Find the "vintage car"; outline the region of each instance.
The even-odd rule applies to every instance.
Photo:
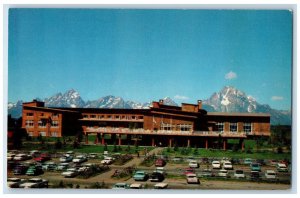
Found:
[[[278,172],[288,172],[288,168],[287,168],[286,164],[281,163],[277,163],[276,168]]]
[[[130,185],[130,189],[142,189],[143,187],[143,185],[138,183],[134,183]]]
[[[266,170],[265,175],[266,179],[276,179],[277,178],[276,174],[274,170]]]
[[[166,161],[160,158],[155,161],[155,166],[160,167],[162,167],[166,165]]]
[[[145,171],[136,171],[133,177],[134,180],[137,181],[147,181],[149,176],[148,175]]]
[[[154,172],[150,175],[150,179],[148,179],[152,182],[160,182],[164,180],[164,175],[158,172]]]
[[[189,163],[189,167],[192,168],[199,168],[199,163],[195,160],[191,160]]]
[[[232,170],[233,168],[232,163],[229,161],[224,161],[223,164],[223,168],[227,170]]]
[[[245,178],[245,175],[243,170],[235,170],[234,175],[233,177],[236,178],[240,179],[241,178]]]
[[[159,183],[154,185],[154,189],[165,189],[169,186],[168,185],[167,183]]]
[[[126,183],[117,183],[113,185],[112,189],[129,189],[130,187],[130,185]]]
[[[200,180],[198,178],[196,174],[191,173],[186,175],[186,180],[188,184],[200,184]]]
[[[67,178],[69,178],[76,177],[79,173],[78,169],[76,168],[71,168],[67,169],[64,173],[63,171],[61,175]]]
[[[212,168],[215,169],[220,169],[221,167],[221,163],[218,161],[212,161]]]

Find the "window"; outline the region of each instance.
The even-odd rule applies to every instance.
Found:
[[[52,121],[51,126],[55,128],[59,126],[59,122],[57,121]]]
[[[39,120],[38,122],[38,126],[41,128],[45,128],[47,124],[45,120]]]
[[[107,116],[108,119],[112,119],[112,116],[110,115]]]
[[[131,117],[133,121],[134,120],[136,119],[136,116],[133,116]]]
[[[120,119],[120,117],[121,116],[117,115],[116,114],[115,119]]]
[[[253,132],[252,131],[252,128],[251,123],[247,122],[245,122],[243,128],[244,132],[249,133]]]
[[[33,116],[33,113],[26,113],[26,116]]]
[[[43,132],[39,132],[39,135],[44,136],[46,136],[46,132],[42,131]]]
[[[40,113],[40,116],[44,116],[44,113]]]
[[[223,122],[219,122],[216,124],[217,130],[217,131],[222,132],[224,131],[224,123]]]
[[[143,119],[143,116],[138,116],[139,121],[140,120]]]
[[[192,125],[190,124],[179,124],[178,127],[180,131],[191,131],[192,129]]]
[[[171,124],[166,123],[162,123],[161,126],[161,130],[166,131],[170,131],[172,126]]]
[[[52,114],[53,118],[57,118],[58,117],[58,113],[54,113]]]
[[[32,120],[26,120],[25,122],[25,126],[30,128],[34,127],[34,121]]]
[[[88,118],[88,115],[83,115],[83,118]]]
[[[96,115],[90,115],[90,118],[94,118],[92,119],[96,118]]]
[[[230,132],[237,132],[237,123],[236,122],[234,123],[230,123]]]
[[[55,132],[51,132],[51,137],[57,137],[58,135],[57,134],[59,133]]]
[[[99,115],[99,119],[104,119],[105,118],[104,115]]]
[[[126,118],[126,116],[124,115],[122,115],[122,120],[125,120]]]

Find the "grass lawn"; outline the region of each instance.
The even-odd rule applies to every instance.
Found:
[[[235,152],[230,150],[225,151],[223,150],[219,150],[201,149],[197,149],[198,152],[194,153],[194,148],[186,149],[185,153],[183,155],[182,148],[178,148],[178,151],[174,151],[173,147],[169,149],[165,148],[163,151],[164,156],[165,155],[172,156],[185,157],[189,156],[202,157],[217,157],[215,158],[222,157],[237,158],[241,159],[245,158],[260,159],[276,159],[280,160],[285,159],[291,159],[291,153],[275,153],[270,151],[266,152],[258,152],[248,153],[240,151]]]

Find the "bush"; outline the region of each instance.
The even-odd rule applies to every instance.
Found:
[[[279,154],[283,153],[283,151],[282,147],[278,147],[277,150],[278,155]]]

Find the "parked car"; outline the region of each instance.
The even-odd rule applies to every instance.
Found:
[[[109,165],[113,163],[114,159],[115,158],[106,156],[101,162],[101,164]]]
[[[240,179],[241,178],[245,178],[245,175],[243,170],[235,170],[234,175],[234,177]]]
[[[160,158],[155,161],[155,166],[160,167],[162,167],[166,165],[166,164],[165,160],[164,160]]]
[[[221,165],[219,161],[213,161],[212,164],[212,168],[215,169],[220,169],[221,167]]]
[[[167,183],[159,183],[154,185],[154,189],[165,189],[169,186],[168,185]]]
[[[276,179],[277,178],[276,174],[274,170],[266,170],[265,175],[266,179]]]
[[[199,163],[195,160],[191,160],[189,163],[189,167],[192,168],[199,168]]]
[[[261,170],[261,166],[257,163],[251,163],[250,165],[251,171],[259,171],[260,173]]]
[[[196,174],[190,173],[191,174],[187,174],[186,179],[186,180],[188,184],[200,184],[200,180],[198,179]]]
[[[31,152],[30,150],[30,155],[34,158],[40,155],[42,153],[40,151],[36,150],[32,150]]]
[[[282,163],[277,163],[276,168],[278,172],[288,172],[288,169],[286,165]]]
[[[270,160],[269,162],[270,166],[276,166],[278,164],[278,160]]]
[[[68,154],[65,155],[60,158],[59,159],[60,162],[72,162],[73,158],[73,156]]]
[[[69,164],[70,163],[61,163],[57,165],[56,170],[61,171],[66,170],[68,168]]]
[[[66,154],[70,155],[74,155],[74,151],[67,151]]]
[[[266,165],[266,164],[265,160],[261,159],[258,159],[254,162],[257,163],[261,166]]]
[[[213,172],[209,169],[204,169],[200,174],[201,177],[211,177],[215,176]]]
[[[88,161],[87,160],[86,156],[82,155],[79,155],[75,157],[72,161],[75,163],[80,163]]]
[[[178,163],[183,162],[183,158],[181,157],[174,157],[172,160],[173,163]]]
[[[42,163],[43,162],[47,161],[51,159],[51,156],[49,154],[43,153],[38,157],[34,158],[35,161],[38,162]]]
[[[87,156],[92,159],[98,158],[98,154],[96,153],[91,153]]]
[[[42,169],[46,171],[52,171],[56,170],[56,168],[57,166],[55,162],[48,162],[42,165]]]
[[[7,184],[9,188],[19,188],[19,187],[25,180],[26,179],[14,178],[8,178],[7,180]]]
[[[220,169],[222,170],[219,170],[218,175],[219,177],[223,177],[227,178],[229,175],[228,176],[228,171],[224,169]]]
[[[150,176],[150,179],[148,179],[152,182],[160,182],[164,180],[164,175],[162,174],[157,172],[153,172]]]
[[[64,171],[61,175],[67,178],[69,178],[76,177],[79,173],[77,168],[71,168],[67,169],[65,172]]]
[[[244,161],[245,166],[246,165],[250,165],[252,163],[252,159],[250,158],[245,158]]]
[[[7,161],[12,161],[16,155],[17,154],[9,153],[8,153],[7,157]]]
[[[165,167],[156,167],[155,172],[158,172],[164,175],[166,175],[167,174],[164,168]]]
[[[233,170],[233,167],[231,162],[229,161],[224,161],[223,164],[223,168],[227,170]]]
[[[26,174],[27,171],[29,167],[25,165],[19,164],[21,165],[17,165],[14,169],[13,171],[14,175],[22,175]]]
[[[256,181],[261,179],[261,177],[259,171],[251,171],[250,175],[250,179]]]
[[[112,189],[129,189],[130,187],[130,185],[126,183],[117,183],[113,185]]]
[[[15,155],[13,159],[16,161],[24,161],[32,158],[30,157],[32,156],[25,154],[18,154],[16,155]]]
[[[32,178],[30,179],[26,182],[22,183],[20,186],[20,188],[48,188],[48,181],[40,178]]]
[[[147,181],[149,176],[148,175],[145,171],[136,171],[133,177],[134,180],[137,181]]]
[[[185,175],[192,173],[195,173],[195,169],[191,168],[186,168],[183,173]]]
[[[30,166],[26,172],[26,175],[30,176],[34,176],[39,175],[44,173],[43,169],[42,171],[42,166],[38,166],[34,165],[35,166]]]
[[[130,185],[130,189],[142,189],[143,187],[143,185],[142,184],[134,183]]]

